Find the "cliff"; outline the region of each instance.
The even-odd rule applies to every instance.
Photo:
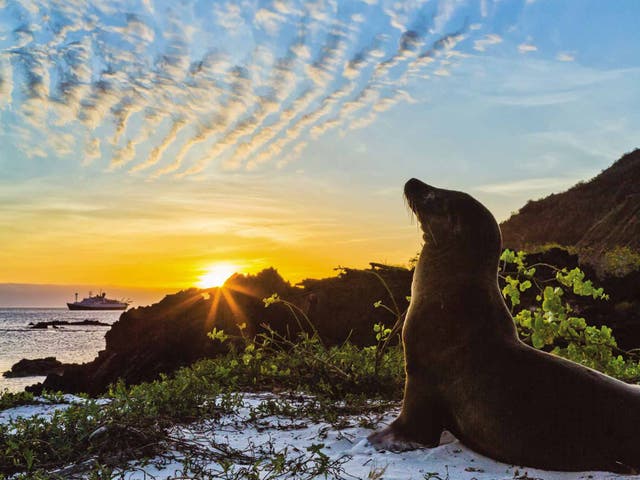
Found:
[[[608,251],[612,251],[617,247],[626,247],[632,252],[640,252],[640,148],[621,157],[611,166],[589,181],[579,183],[565,192],[551,195],[539,200],[529,202],[517,213],[501,224],[504,245],[509,248],[516,249],[532,250],[548,244],[557,244],[574,249],[578,252],[582,262],[598,265]]]

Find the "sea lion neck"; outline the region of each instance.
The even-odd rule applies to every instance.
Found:
[[[426,244],[421,251],[416,268],[420,270],[422,278],[431,281],[439,281],[453,277],[463,277],[469,275],[478,281],[487,282],[497,282],[498,266],[500,251],[476,253],[469,255],[469,246],[453,245],[442,247],[436,247]]]
[[[452,285],[457,286],[461,284],[472,286],[485,285],[497,289],[497,282],[498,264],[490,259],[486,259],[481,262],[476,261],[472,263],[462,255],[457,255],[453,251],[448,254],[437,252],[431,254],[423,252],[420,257],[414,275],[414,282],[423,285],[424,289],[429,292],[440,291],[450,289]]]

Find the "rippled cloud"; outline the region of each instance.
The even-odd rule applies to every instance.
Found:
[[[28,155],[54,158],[82,155],[78,162],[126,172],[151,178],[195,175],[212,168],[235,170],[283,166],[303,155],[306,146],[334,130],[341,134],[373,123],[377,116],[398,104],[412,101],[410,82],[450,74],[451,68],[465,56],[455,48],[466,39],[470,50],[482,51],[502,38],[492,33],[480,37],[478,23],[467,29],[468,17],[481,15],[455,0],[400,2],[273,1],[257,4],[249,0],[221,2],[206,6],[193,1],[162,5],[152,0],[100,3],[60,0],[38,5],[26,0],[7,0],[0,19],[8,32],[0,37],[0,109],[7,114],[3,120],[17,146]]]

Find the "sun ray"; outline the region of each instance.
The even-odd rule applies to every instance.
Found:
[[[251,326],[246,315],[243,311],[239,306],[231,291],[225,288],[221,288],[220,290],[235,320],[241,335],[244,336],[248,334],[252,337],[253,332],[247,330],[251,328]]]
[[[176,312],[184,310],[192,306],[196,302],[202,299],[202,296],[198,294],[194,294],[189,296],[183,300],[175,304],[169,306],[167,310],[167,314],[173,314]]]
[[[257,294],[255,291],[251,290],[248,286],[231,282],[225,285],[225,288],[254,298],[258,298],[262,299],[262,296]]]
[[[228,278],[232,276],[240,268],[236,265],[231,263],[218,263],[208,267],[205,273],[200,278],[197,286],[204,289],[222,286]]]
[[[207,327],[210,331],[213,327],[216,322],[216,318],[220,302],[222,288],[216,288],[214,292],[213,299],[209,311],[207,315]]]

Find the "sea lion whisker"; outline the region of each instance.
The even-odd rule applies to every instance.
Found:
[[[415,215],[415,214],[412,203],[407,197],[406,195],[403,195],[403,200],[405,205],[405,209],[406,207],[412,224],[413,223],[413,219]]]

